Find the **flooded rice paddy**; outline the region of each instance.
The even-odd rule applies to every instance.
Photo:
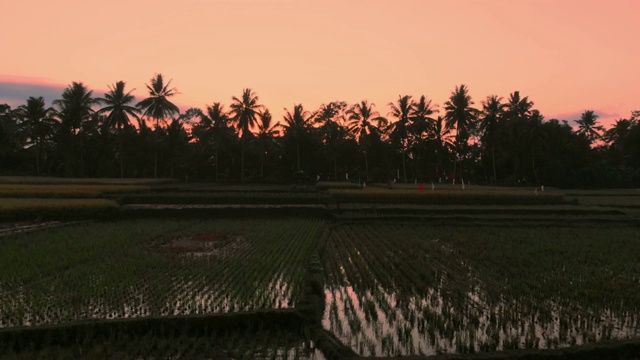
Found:
[[[442,231],[420,226],[409,227],[346,225],[335,229],[329,241],[325,265],[327,280],[325,291],[326,304],[322,326],[361,356],[394,356],[486,352],[514,349],[554,349],[608,340],[640,337],[640,318],[638,310],[640,285],[638,278],[637,263],[618,263],[625,260],[601,250],[607,246],[620,246],[637,255],[639,245],[623,240],[605,246],[603,233],[577,239],[570,236],[570,231],[553,234],[566,237],[543,240],[536,231],[513,232],[505,239],[491,239],[492,231],[482,234],[476,229]],[[621,280],[619,271],[593,273],[588,265],[592,262],[627,269],[628,278]],[[554,256],[543,250],[547,241],[566,242]],[[611,288],[611,281],[617,281],[631,286]],[[519,248],[520,254],[509,254],[513,248]]]

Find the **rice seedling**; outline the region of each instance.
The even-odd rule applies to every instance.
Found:
[[[531,349],[559,348],[612,339],[637,338],[640,334],[632,324],[637,323],[640,306],[640,267],[635,259],[640,256],[637,228],[624,227],[575,229],[555,227],[541,228],[458,228],[432,227],[416,224],[346,224],[334,228],[327,244],[325,259],[327,306],[322,324],[362,356],[385,356],[429,354],[448,352],[466,353],[526,348]]]

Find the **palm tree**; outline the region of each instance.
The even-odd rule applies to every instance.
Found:
[[[432,105],[432,100],[428,100],[423,94],[419,101],[415,103],[412,111],[410,115],[412,123],[412,128],[410,129],[416,139],[421,140],[424,133],[428,134],[434,130],[436,120],[431,116],[438,112],[437,108],[437,104]]]
[[[311,122],[316,114],[305,110],[304,109],[302,104],[294,105],[294,110],[292,114],[286,107],[284,118],[285,124],[281,125],[286,134],[293,136],[296,142],[297,171],[300,171],[300,159],[299,142],[300,138],[307,130],[311,126]]]
[[[80,175],[83,175],[84,162],[83,155],[83,147],[82,138],[79,136],[84,122],[90,121],[94,111],[92,107],[99,104],[101,99],[93,98],[93,91],[88,90],[83,83],[74,82],[63,91],[61,99],[57,99],[53,101],[56,115],[60,121],[59,143],[64,147],[63,151],[66,157],[65,166],[69,175],[72,171],[72,159],[78,151],[80,155]],[[79,138],[79,149],[76,149],[76,139]]]
[[[250,128],[255,125],[258,114],[263,107],[262,105],[258,104],[259,98],[251,89],[247,88],[243,90],[242,98],[232,97],[231,111],[230,112],[237,124],[237,128],[241,133],[241,181],[244,182],[244,150],[246,139],[252,135]]]
[[[200,111],[198,115],[200,119],[193,129],[193,134],[197,137],[199,142],[208,146],[213,146],[214,151],[215,173],[215,177],[216,183],[219,179],[219,154],[221,149],[229,149],[231,139],[234,135],[234,132],[230,125],[231,119],[220,102],[214,102],[212,106],[207,106],[206,113]]]
[[[349,134],[346,128],[342,125],[342,121],[344,121],[344,113],[347,107],[346,102],[340,101],[336,101],[326,104],[322,104],[316,114],[315,123],[320,125],[318,129],[324,146],[324,150],[326,151],[333,162],[334,174],[334,179],[338,179],[337,162],[339,144],[347,138]]]
[[[371,136],[375,135],[379,136],[381,131],[380,127],[385,125],[388,123],[387,119],[381,116],[378,112],[373,110],[374,105],[373,103],[369,104],[367,100],[363,100],[359,103],[354,105],[348,110],[347,109],[349,131],[353,133],[356,137],[359,145],[363,148],[365,163],[366,176],[368,177],[369,173],[369,170],[367,154],[368,147],[370,146]]]
[[[397,105],[391,102],[388,104],[392,110],[387,114],[398,119],[389,126],[391,131],[389,136],[393,144],[395,144],[400,150],[402,154],[403,178],[405,183],[407,180],[405,155],[410,143],[410,133],[409,129],[410,127],[411,113],[413,112],[415,103],[410,95],[398,96]]]
[[[603,138],[611,147],[626,137],[632,127],[636,125],[637,121],[634,119],[619,119],[615,121],[612,127],[605,132]]]
[[[502,97],[498,97],[497,95],[491,95],[482,103],[483,107],[480,122],[480,130],[483,131],[486,138],[491,147],[493,178],[493,182],[497,184],[497,177],[495,159],[495,140],[496,127],[498,123],[504,115],[507,105],[502,103]]]
[[[272,124],[272,116],[268,109],[259,114],[259,120],[257,125],[258,129],[258,132],[254,134],[256,136],[256,140],[258,144],[260,155],[260,174],[261,178],[264,178],[264,155],[268,152],[270,147],[274,144],[274,138],[279,135],[279,130],[275,130],[278,124]]]
[[[6,160],[10,159],[23,145],[20,140],[19,137],[15,136],[18,131],[18,122],[16,110],[12,110],[8,104],[0,103],[0,164],[4,164]]]
[[[437,174],[441,179],[441,171],[443,171],[443,153],[445,149],[451,149],[455,147],[453,136],[451,134],[451,128],[446,125],[446,120],[442,116],[438,116],[434,123],[433,137],[436,143],[437,149]]]
[[[477,116],[478,110],[472,107],[474,103],[468,93],[466,85],[462,84],[452,92],[449,99],[445,104],[445,116],[446,124],[449,129],[456,128],[456,149],[457,155],[454,164],[454,173],[456,172],[457,160],[461,157],[463,148],[468,140],[470,128],[474,126]]]
[[[154,177],[157,178],[158,158],[158,143],[157,133],[159,130],[159,122],[168,118],[175,114],[179,113],[179,108],[168,99],[178,93],[176,88],[170,88],[171,79],[165,84],[162,74],[156,74],[146,86],[149,92],[149,96],[135,105],[140,109],[144,111],[142,116],[150,117],[156,121],[154,155]]]
[[[521,98],[519,91],[515,91],[511,93],[508,101],[506,105],[506,113],[507,117],[511,120],[525,120],[529,118],[532,114],[532,108],[534,104],[533,102],[528,100],[528,96]]]
[[[536,166],[535,157],[536,152],[546,146],[547,135],[542,127],[543,117],[538,110],[533,110],[528,120],[525,135],[523,139],[525,147],[529,150],[531,158],[531,163],[534,177],[537,187],[541,185]]]
[[[604,127],[600,125],[597,125],[597,119],[600,117],[593,112],[595,111],[587,110],[582,113],[580,120],[575,120],[579,127],[576,133],[588,139],[591,144],[594,141],[602,138],[601,132],[604,132]]]
[[[135,100],[135,96],[131,94],[134,89],[125,93],[125,81],[119,81],[114,85],[109,87],[109,92],[105,94],[104,98],[99,99],[106,105],[98,111],[99,114],[108,113],[106,120],[107,125],[111,128],[116,129],[118,137],[119,147],[120,173],[122,179],[124,176],[124,164],[123,160],[124,156],[122,135],[123,129],[131,125],[130,116],[138,120],[140,111],[138,108],[128,105]]]
[[[40,161],[41,145],[44,140],[53,134],[56,123],[52,117],[54,111],[51,107],[45,108],[45,101],[43,97],[34,98],[29,96],[25,105],[21,105],[17,110],[17,114],[21,121],[21,126],[27,134],[27,136],[33,144],[35,150],[36,170],[36,175],[40,176]]]

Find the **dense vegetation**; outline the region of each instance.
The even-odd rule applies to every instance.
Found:
[[[335,100],[309,112],[301,103],[287,110],[283,119],[275,119],[251,89],[245,89],[240,97],[233,97],[228,109],[219,101],[203,109],[192,108],[182,112],[170,101],[176,90],[158,74],[148,84],[149,96],[138,103],[122,81],[116,82],[101,99],[81,83],[72,83],[48,109],[44,98],[31,97],[15,109],[0,104],[0,173],[7,175],[39,175],[94,177],[169,177],[220,181],[281,182],[294,180],[300,170],[312,179],[346,179],[364,181],[450,181],[451,177],[484,184],[572,187],[627,187],[640,185],[640,112],[636,111],[606,129],[598,124],[598,115],[587,109],[579,119],[545,119],[528,98],[515,91],[506,99],[493,95],[475,105],[466,85],[457,86],[446,103],[439,107],[426,97],[401,96],[388,104],[388,116],[382,116],[384,109],[364,100],[354,105]]]

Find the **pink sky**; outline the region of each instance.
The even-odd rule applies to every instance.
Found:
[[[506,97],[516,89],[531,99],[546,118],[574,120],[586,109],[595,110],[605,124],[639,109],[640,53],[636,38],[640,37],[640,1],[634,0],[467,0],[440,1],[416,0],[383,1],[371,0],[172,0],[105,1],[65,0],[46,2],[37,0],[5,1],[0,29],[4,51],[0,61],[0,84],[56,85],[62,89],[73,81],[82,81],[101,96],[107,85],[123,79],[140,99],[146,95],[145,85],[155,73],[162,73],[182,93],[173,100],[182,107],[201,107],[219,100],[228,107],[232,96],[240,96],[242,89],[250,86],[278,120],[282,117],[284,107],[292,109],[294,103],[302,103],[308,111],[337,99],[353,103],[366,98],[375,103],[380,114],[388,114],[388,103],[407,93],[417,98],[423,94],[441,106],[457,84],[467,84],[477,107],[491,93]],[[0,101],[16,104],[14,87],[0,87]]]

